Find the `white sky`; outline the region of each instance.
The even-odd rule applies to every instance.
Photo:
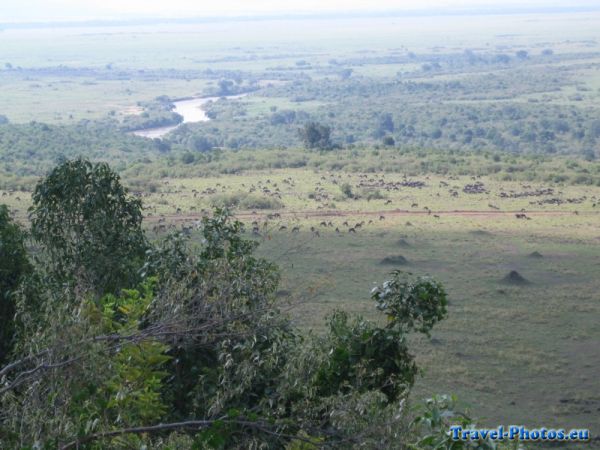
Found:
[[[498,8],[520,6],[598,6],[598,0],[0,0],[0,22],[23,21],[45,21],[75,19],[148,17],[175,17],[221,15],[272,14],[306,12],[378,10],[404,9],[408,10],[438,8],[455,9],[484,6]]]

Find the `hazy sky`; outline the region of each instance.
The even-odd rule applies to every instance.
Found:
[[[598,6],[598,0],[0,0],[0,22],[23,21],[45,21],[75,19],[149,17],[175,17],[217,15],[233,15],[272,14],[306,12],[347,11],[404,9],[410,10],[435,8],[458,9],[476,7],[521,7],[536,6],[540,7],[559,6]]]

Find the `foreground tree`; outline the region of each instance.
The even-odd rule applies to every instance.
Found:
[[[12,220],[6,205],[0,205],[0,365],[5,361],[12,347],[13,341],[15,305],[14,292],[19,285],[24,275],[28,274],[31,270],[30,264],[24,242],[25,234],[19,225]]]
[[[389,319],[384,326],[338,311],[331,316],[325,336],[302,336],[278,309],[275,294],[280,276],[275,265],[254,255],[257,243],[242,238],[242,224],[218,209],[213,217],[203,219],[201,246],[195,250],[184,236],[172,235],[150,251],[143,273],[146,280],[139,288],[95,299],[77,290],[78,302],[61,302],[59,289],[42,319],[22,317],[28,330],[19,358],[0,371],[4,386],[0,390],[0,435],[6,436],[0,445],[28,447],[36,442],[49,448],[229,448],[312,448],[320,446],[380,448],[403,448],[411,439],[407,397],[418,370],[407,346],[407,335],[414,331],[428,332],[446,313],[446,296],[441,286],[431,280],[397,273],[372,294],[377,306]],[[68,304],[82,305],[75,309]]]
[[[30,210],[32,236],[43,249],[49,270],[57,280],[84,283],[99,293],[114,292],[122,287],[133,286],[137,278],[137,271],[142,264],[147,245],[141,226],[142,220],[141,201],[128,195],[127,189],[122,186],[119,176],[105,163],[93,163],[80,159],[65,162],[54,169],[47,177],[37,184],[32,197],[33,205]]]

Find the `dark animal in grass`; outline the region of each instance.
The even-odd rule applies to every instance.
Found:
[[[383,258],[380,262],[380,264],[385,265],[403,265],[408,264],[407,260],[404,256],[400,255],[395,255],[397,256],[390,256]]]
[[[531,284],[531,282],[525,278],[520,274],[516,271],[514,270],[508,273],[502,280],[503,283],[513,285],[519,285],[521,286]]]
[[[537,251],[534,251],[528,255],[528,257],[533,258],[543,258],[543,255]]]

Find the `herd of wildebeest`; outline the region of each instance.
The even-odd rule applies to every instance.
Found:
[[[387,216],[431,215],[432,220],[440,219],[444,214],[461,214],[469,211],[434,210],[411,199],[410,190],[424,188],[433,183],[428,175],[419,181],[405,177],[394,180],[386,180],[386,174],[357,174],[327,173],[314,183],[310,191],[302,192],[298,189],[299,181],[290,176],[275,181],[272,176],[249,183],[243,183],[232,186],[219,182],[202,190],[186,190],[184,186],[174,187],[175,181],[164,181],[163,188],[159,194],[136,193],[150,198],[147,218],[154,222],[153,231],[158,233],[177,228],[188,235],[201,225],[201,218],[211,212],[210,204],[227,204],[227,199],[231,198],[231,207],[238,210],[237,215],[255,237],[276,231],[294,233],[308,230],[318,238],[325,229],[339,234],[356,234],[359,230],[385,220]],[[480,177],[473,177],[466,183],[458,177],[453,176],[434,182],[438,188],[434,195],[443,198],[444,190],[451,197],[446,204],[450,206],[452,200],[463,195],[481,195],[488,200],[487,209],[478,213],[514,214],[515,219],[531,220],[528,209],[520,207],[516,212],[499,206],[499,202],[527,198],[531,207],[557,206],[589,203],[590,208],[595,208],[599,199],[596,195],[575,197],[568,197],[557,187],[533,187],[529,184],[520,184],[520,189],[498,187],[496,193],[491,193]],[[244,208],[236,204],[236,200],[246,195],[259,196],[266,199],[277,199],[277,212],[271,208]],[[366,200],[370,206],[359,211],[351,208],[337,209],[335,202],[352,202],[357,200]],[[296,210],[282,203],[287,197],[303,201],[304,206]],[[393,199],[388,198],[396,192],[407,192],[407,197]],[[185,203],[193,203],[186,212],[182,207]],[[578,214],[578,210],[567,210],[564,214]],[[162,212],[158,213],[158,205],[163,205]],[[411,222],[407,220],[406,225],[411,226]],[[171,213],[163,211],[171,208]]]
[[[147,218],[155,234],[178,228],[187,235],[200,226],[202,217],[210,214],[211,204],[221,203],[239,210],[244,209],[235,204],[235,194],[258,196],[279,201],[272,207],[284,210],[275,213],[268,203],[252,210],[240,211],[238,216],[253,235],[258,236],[275,231],[298,233],[304,228],[318,238],[323,230],[330,230],[338,234],[355,234],[365,227],[386,219],[386,215],[404,215],[425,214],[439,220],[443,214],[456,214],[460,211],[436,210],[411,200],[388,198],[393,193],[425,188],[432,181],[427,175],[420,180],[410,179],[406,176],[395,180],[386,180],[386,174],[357,174],[327,173],[315,182],[312,190],[306,194],[299,192],[298,181],[289,176],[276,181],[267,176],[252,183],[242,183],[232,187],[220,181],[202,190],[192,189],[188,191],[183,186],[175,187],[176,181],[165,180],[159,193],[133,191],[136,196],[146,197]],[[488,200],[496,196],[496,202],[527,198],[531,207],[589,204],[592,208],[596,208],[600,198],[596,196],[565,197],[564,193],[555,187],[532,186],[528,184],[520,184],[520,190],[499,188],[497,194],[492,194],[480,178],[474,176],[464,185],[456,175],[436,182],[439,189],[434,195],[441,198],[444,189],[452,199],[464,195],[486,195]],[[16,205],[12,209],[16,215],[25,214],[26,208],[19,192],[13,191],[3,191],[1,196],[12,200]],[[334,202],[367,200],[369,207],[363,210],[337,209]],[[304,207],[297,210],[284,207],[283,200],[289,196],[304,200]],[[531,219],[524,207],[512,212],[516,219]],[[503,213],[502,207],[488,201],[489,212]],[[221,198],[227,194],[232,195],[234,199],[227,205],[227,197]],[[183,203],[193,203],[185,212]],[[577,209],[565,213],[579,214]],[[303,224],[303,219],[316,225]],[[350,218],[362,217],[359,221]],[[407,220],[406,225],[411,226],[411,222]],[[164,206],[159,213],[160,206]]]

